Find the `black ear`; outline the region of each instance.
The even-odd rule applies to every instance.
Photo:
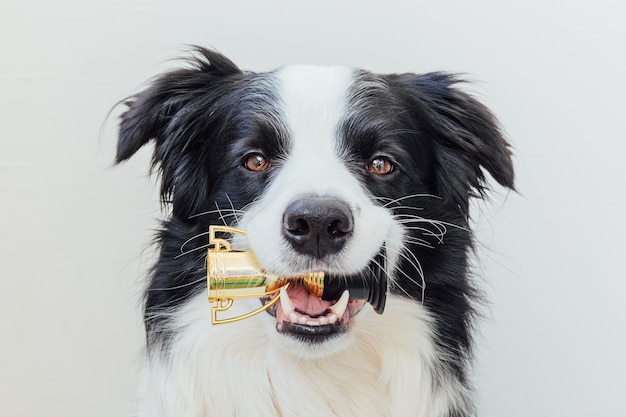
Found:
[[[156,140],[158,146],[166,141],[165,133],[169,125],[187,111],[189,106],[199,94],[206,94],[215,79],[230,75],[242,73],[237,66],[221,54],[198,47],[194,47],[195,56],[189,60],[190,67],[173,71],[157,77],[145,90],[127,99],[124,103],[128,109],[121,117],[116,158],[116,163],[120,163],[135,154],[140,148],[151,140]],[[160,162],[155,154],[154,164]]]
[[[500,185],[514,189],[514,174],[510,146],[503,136],[498,122],[489,109],[468,94],[456,87],[462,81],[452,74],[436,72],[421,75],[407,74],[398,75],[391,80],[400,84],[405,97],[411,101],[413,109],[420,113],[420,128],[435,138],[436,177],[437,191],[442,197],[451,196],[457,204],[465,209],[471,196],[483,196],[486,189],[485,169]]]

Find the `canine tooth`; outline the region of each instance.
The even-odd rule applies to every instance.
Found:
[[[286,316],[288,316],[293,312],[295,308],[293,303],[290,299],[284,287],[283,286],[280,290],[280,301],[283,312]]]
[[[328,320],[330,324],[334,324],[337,320],[337,315],[333,314],[332,314],[329,318]]]
[[[330,310],[338,317],[342,317],[344,314],[348,304],[349,298],[349,291],[345,290],[342,294],[340,298],[334,305],[330,307]]]

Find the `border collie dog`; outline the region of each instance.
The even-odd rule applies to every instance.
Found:
[[[380,74],[338,66],[289,66],[265,73],[245,72],[221,54],[197,47],[185,66],[155,78],[144,90],[128,99],[121,119],[116,161],[124,162],[150,141],[154,143],[153,168],[161,178],[161,197],[168,214],[156,236],[159,254],[144,295],[147,344],[137,415],[143,417],[243,417],[382,416],[458,417],[475,416],[468,373],[472,352],[472,329],[480,296],[472,282],[468,264],[473,240],[469,227],[469,199],[485,197],[488,176],[504,187],[513,188],[512,152],[491,112],[459,87],[460,80],[450,73]],[[209,225],[228,225],[246,231],[246,239],[230,239],[236,249],[253,251],[264,270],[283,276],[316,270],[344,277],[367,269],[383,249],[388,292],[385,311],[378,315],[369,303],[351,298],[334,317],[329,316],[331,302],[316,298],[297,283],[290,285],[284,301],[261,313],[235,323],[212,325],[206,280]],[[257,309],[262,303],[257,298],[235,301],[230,313],[241,314]]]

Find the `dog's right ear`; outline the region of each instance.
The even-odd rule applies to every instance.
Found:
[[[168,125],[180,115],[185,113],[185,109],[199,94],[205,94],[211,89],[211,85],[216,79],[230,75],[241,74],[241,70],[231,61],[219,53],[199,47],[193,47],[195,55],[188,60],[192,67],[173,71],[157,77],[148,88],[129,98],[123,103],[129,108],[121,116],[117,149],[115,161],[119,163],[128,159],[137,152],[140,148],[151,140],[156,140],[157,147],[167,142],[166,133]],[[155,155],[153,159],[153,164],[161,163]]]

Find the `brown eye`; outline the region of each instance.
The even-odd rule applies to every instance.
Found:
[[[370,161],[370,162],[367,166],[368,170],[373,173],[379,175],[386,175],[392,172],[394,168],[392,162],[388,159],[384,157],[376,157]]]
[[[244,164],[245,168],[251,171],[257,172],[265,170],[270,167],[270,162],[266,157],[261,154],[257,153],[253,153],[248,155],[245,159]]]

